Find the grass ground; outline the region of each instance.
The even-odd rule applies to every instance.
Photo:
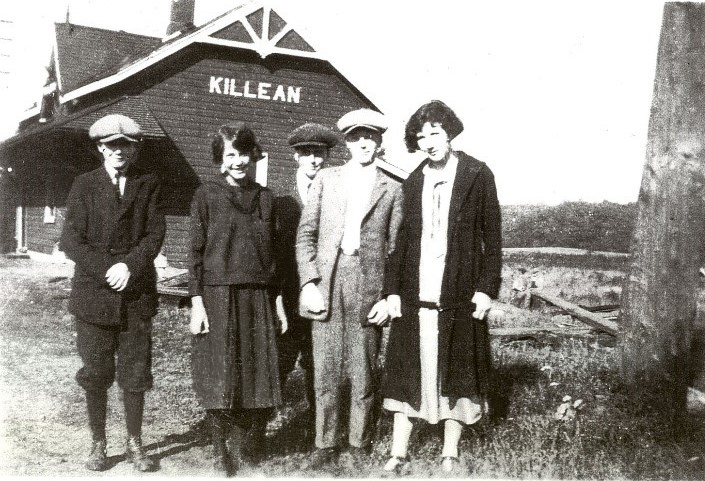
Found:
[[[492,396],[493,416],[466,430],[460,445],[465,477],[484,478],[633,479],[705,479],[703,444],[705,437],[705,419],[696,413],[689,416],[690,423],[674,434],[651,410],[647,399],[630,399],[617,378],[614,339],[597,335],[585,337],[542,336],[516,341],[493,340],[496,380]],[[79,365],[74,346],[73,321],[66,311],[69,273],[65,267],[24,260],[2,258],[0,262],[0,391],[3,395],[1,473],[7,475],[39,475],[82,476],[87,474],[82,467],[88,436],[82,391],[72,379]],[[155,387],[147,397],[144,440],[150,453],[160,461],[160,472],[148,476],[209,476],[211,463],[207,435],[203,427],[203,413],[190,386],[190,337],[187,331],[187,310],[165,302],[154,322],[154,365]],[[258,466],[244,469],[242,476],[378,478],[390,446],[391,416],[382,414],[371,460],[361,465],[344,456],[326,472],[306,469],[309,453],[299,441],[303,400],[302,372],[296,371],[287,385],[286,404],[268,427],[268,457]],[[505,279],[511,279],[519,265],[541,270],[545,288],[576,302],[610,303],[609,289],[617,287],[623,276],[623,261],[598,259],[576,260],[509,255],[505,260]],[[437,428],[420,425],[414,431],[410,447],[409,477],[437,477],[441,443]],[[108,431],[112,468],[101,476],[129,476],[133,472],[122,456],[124,429],[118,389],[110,391]],[[504,326],[553,324],[553,310],[545,306],[535,311],[509,309]],[[570,395],[570,408],[562,401]],[[578,410],[572,407],[580,399]]]

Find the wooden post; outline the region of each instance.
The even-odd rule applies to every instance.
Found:
[[[698,270],[702,263],[701,247],[705,242],[705,213],[703,208],[705,189],[705,5],[692,3],[665,3],[658,55],[645,163],[638,203],[638,214],[632,249],[630,272],[625,284],[620,336],[621,369],[624,379],[643,393],[662,393],[663,413],[675,420],[686,411],[688,381],[687,377],[692,328],[696,313],[696,296]]]

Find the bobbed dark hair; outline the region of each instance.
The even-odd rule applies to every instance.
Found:
[[[404,138],[406,146],[409,152],[414,152],[418,150],[417,134],[421,131],[426,122],[433,124],[439,124],[446,132],[451,140],[463,131],[464,127],[462,123],[453,110],[440,100],[432,100],[419,108],[408,120],[405,129],[405,134]]]
[[[232,122],[221,126],[215,134],[213,134],[211,144],[213,163],[217,165],[221,164],[223,160],[224,147],[226,142],[231,142],[234,147],[242,153],[250,153],[252,161],[258,161],[262,156],[262,150],[260,146],[257,142],[256,137],[252,129],[243,122]]]

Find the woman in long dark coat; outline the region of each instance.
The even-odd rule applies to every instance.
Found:
[[[281,403],[276,344],[276,320],[271,299],[271,290],[275,284],[272,252],[274,225],[272,192],[251,180],[247,173],[249,165],[261,158],[261,150],[251,129],[241,122],[222,126],[212,140],[213,161],[220,167],[221,176],[212,181],[205,182],[195,191],[191,214],[191,237],[192,243],[189,287],[192,303],[190,330],[194,335],[192,364],[194,388],[207,414],[212,433],[216,470],[230,475],[239,468],[242,442],[248,428],[255,432],[248,439],[262,439],[270,410]],[[229,436],[230,450],[225,446]]]
[[[485,164],[462,152],[452,150],[451,140],[463,130],[462,123],[448,106],[439,101],[433,101],[417,109],[406,125],[405,140],[409,151],[422,151],[428,156],[403,184],[404,200],[404,217],[399,236],[398,246],[390,260],[387,281],[388,304],[393,318],[388,346],[383,390],[384,408],[395,413],[391,457],[383,469],[397,472],[407,460],[407,447],[412,425],[410,418],[423,419],[430,423],[444,422],[444,443],[441,462],[442,471],[448,473],[458,469],[458,443],[464,425],[477,422],[486,412],[491,362],[488,329],[485,317],[499,289],[501,266],[501,220],[493,174]]]

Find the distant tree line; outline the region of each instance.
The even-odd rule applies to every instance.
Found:
[[[502,205],[503,231],[503,247],[563,247],[584,249],[596,251],[629,252],[636,216],[636,203],[619,204],[605,201],[601,203],[567,202],[555,206],[537,205]]]

